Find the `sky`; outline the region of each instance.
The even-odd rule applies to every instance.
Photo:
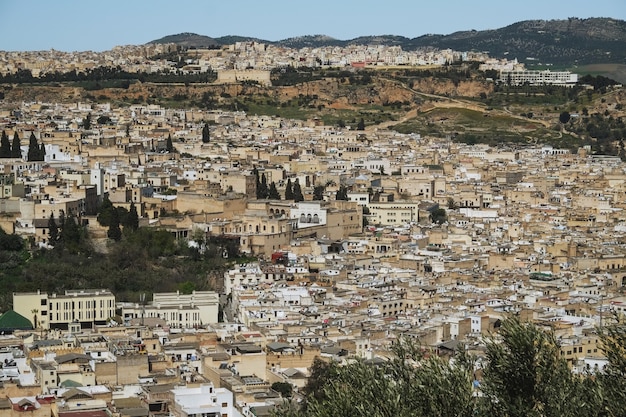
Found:
[[[522,20],[606,17],[626,20],[626,0],[526,0],[520,1],[442,0],[250,0],[103,0],[0,0],[0,50],[9,51],[59,50],[64,51],[104,51],[119,45],[139,45],[169,35],[186,32],[215,37],[230,35],[248,36],[273,41],[296,36],[322,34],[344,40],[367,35],[400,35],[412,38],[431,33],[448,34],[458,31],[496,29]]]

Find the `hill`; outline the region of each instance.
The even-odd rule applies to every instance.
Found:
[[[176,34],[163,37],[159,39],[148,42],[148,44],[159,44],[172,43],[186,47],[195,48],[210,47],[220,45],[220,43],[213,38],[206,36],[193,33],[186,32],[184,33]]]
[[[531,64],[552,64],[562,66],[579,64],[626,63],[626,21],[607,18],[597,18],[583,19],[571,18],[567,20],[533,20],[520,22],[495,30],[458,32],[448,35],[427,35],[410,40],[411,47],[435,47],[443,49],[487,51],[492,57],[510,57]]]
[[[569,67],[576,65],[613,63],[618,64],[626,64],[626,21],[609,18],[592,18],[586,19],[570,18],[566,20],[531,20],[519,22],[499,29],[478,31],[474,30],[461,31],[446,35],[438,34],[429,34],[414,38],[393,35],[363,36],[348,40],[340,40],[324,35],[311,35],[294,37],[274,42],[256,38],[237,36],[227,36],[215,38],[189,33],[167,36],[149,43],[174,43],[190,47],[202,47],[231,44],[238,41],[254,41],[294,48],[309,47],[361,45],[371,44],[400,46],[406,50],[431,47],[464,51],[487,51],[491,56],[501,58],[514,58],[531,65],[535,64]]]

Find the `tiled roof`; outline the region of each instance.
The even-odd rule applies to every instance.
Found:
[[[0,331],[9,332],[16,330],[30,330],[34,328],[30,320],[23,316],[13,310],[9,310],[0,316]]]

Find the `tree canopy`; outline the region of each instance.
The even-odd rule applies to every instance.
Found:
[[[291,178],[288,178],[285,190],[285,200],[293,200],[294,198],[293,189],[293,185],[291,181]]]
[[[202,130],[202,143],[209,143],[210,141],[210,132],[208,124],[205,123]]]
[[[623,416],[626,374],[626,325],[618,320],[598,333],[609,365],[597,375],[573,373],[560,353],[560,346],[553,332],[511,316],[502,321],[499,332],[487,337],[484,357],[479,358],[468,354],[463,346],[448,360],[435,355],[412,340],[402,338],[393,344],[391,359],[378,362],[359,359],[344,366],[316,358],[311,366],[309,380],[301,392],[304,396],[304,405],[298,410],[288,403],[276,411],[277,416],[325,417],[336,416],[407,416],[436,417],[493,416],[498,417],[535,416],[540,417]]]
[[[295,202],[299,202],[304,200],[304,198],[299,181],[300,180],[296,179],[293,185],[293,199]]]
[[[9,140],[8,136],[4,130],[3,130],[1,134],[0,145],[0,158],[10,158],[11,156],[11,144]]]
[[[32,131],[29,140],[29,145],[27,157],[27,161],[44,161],[45,157],[45,149],[43,145],[39,146],[37,139]]]

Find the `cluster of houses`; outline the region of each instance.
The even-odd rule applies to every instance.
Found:
[[[0,352],[3,414],[70,417],[139,416],[262,416],[283,400],[271,384],[285,381],[297,389],[303,387],[315,357],[344,362],[357,357],[373,361],[387,359],[392,342],[406,336],[441,355],[449,354],[462,343],[477,354],[482,353],[482,336],[496,330],[504,317],[514,313],[557,332],[562,354],[576,371],[601,367],[605,363],[596,329],[626,310],[626,212],[626,165],[617,157],[591,155],[589,147],[573,150],[531,145],[515,148],[464,145],[445,139],[381,130],[356,131],[320,125],[318,121],[296,121],[232,112],[207,112],[147,106],[116,108],[102,104],[26,103],[0,113],[0,128],[10,138],[19,137],[23,158],[0,158],[0,225],[5,232],[19,234],[36,246],[49,244],[48,219],[72,212],[96,239],[106,239],[106,230],[96,220],[97,207],[105,196],[117,207],[136,206],[141,226],[167,230],[180,240],[217,236],[233,239],[239,251],[257,259],[225,272],[222,292],[154,293],[149,303],[125,303],[107,289],[69,290],[62,294],[14,293],[13,309],[0,316]],[[44,161],[26,160],[31,135],[46,149]],[[261,181],[274,185],[281,199],[261,198],[256,194]],[[304,199],[284,199],[289,186],[300,184]]]
[[[462,60],[469,60],[483,62],[490,58],[483,52],[461,52],[448,49],[442,50],[427,48],[414,51],[405,51],[399,46],[376,45],[324,46],[316,47],[292,48],[253,41],[248,42],[238,42],[218,48],[198,48],[183,62],[173,61],[171,53],[179,50],[181,46],[174,44],[153,44],[117,46],[111,50],[102,52],[86,51],[65,52],[52,49],[45,51],[0,51],[0,75],[13,74],[21,70],[29,70],[34,77],[39,77],[54,73],[85,72],[101,67],[119,68],[130,73],[202,73],[212,70],[220,72],[226,70],[252,70],[269,71],[275,68],[286,67],[342,67],[371,65],[376,66],[412,66],[441,65]]]

